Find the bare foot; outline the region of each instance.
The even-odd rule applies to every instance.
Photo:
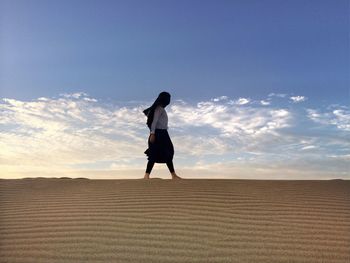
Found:
[[[145,174],[143,179],[150,179],[149,176],[149,174],[145,173],[147,174]]]
[[[183,179],[177,175],[175,173],[173,174],[172,175],[172,179]]]

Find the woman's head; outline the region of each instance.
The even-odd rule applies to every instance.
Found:
[[[170,104],[170,100],[171,96],[170,93],[164,91],[160,93],[155,101],[152,105],[152,106],[144,110],[143,112],[147,117],[147,125],[150,129],[153,119],[154,115],[154,111],[157,106],[160,105],[164,108],[169,104]]]
[[[170,105],[170,101],[171,97],[170,93],[164,91],[159,94],[157,100],[156,98],[157,105],[160,105],[165,108],[169,103]]]

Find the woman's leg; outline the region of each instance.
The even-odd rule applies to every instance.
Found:
[[[144,178],[147,179],[148,179],[153,167],[155,162],[154,161],[150,161],[150,159],[147,164],[147,166]]]
[[[181,179],[181,177],[177,176],[174,169],[173,163],[174,162],[170,161],[166,163],[168,167],[171,174],[172,174],[172,178],[175,179]]]
[[[171,161],[167,162],[166,164],[169,170],[172,174],[176,171],[174,169],[173,162]]]
[[[155,163],[156,162],[152,161],[149,160],[147,164],[146,173],[150,174],[152,170]]]

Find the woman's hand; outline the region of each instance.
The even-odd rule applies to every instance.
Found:
[[[149,139],[151,143],[154,143],[155,139],[155,134],[150,134],[150,135]]]

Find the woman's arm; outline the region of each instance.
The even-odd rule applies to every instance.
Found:
[[[153,122],[152,122],[150,134],[155,134],[156,125],[161,114],[162,113],[161,108],[159,105],[158,108],[157,106],[154,112]]]

